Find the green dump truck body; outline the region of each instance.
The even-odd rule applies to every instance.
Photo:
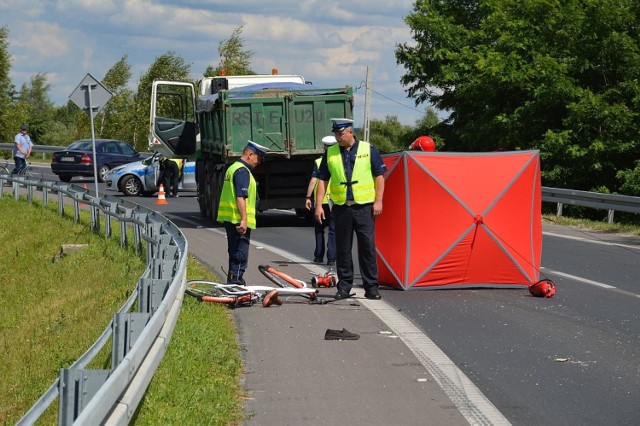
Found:
[[[305,194],[315,161],[325,150],[321,139],[331,133],[331,118],[352,118],[353,94],[351,86],[327,89],[291,82],[265,83],[257,85],[247,85],[228,90],[219,85],[220,81],[214,81],[191,106],[179,93],[188,86],[184,82],[178,87],[171,87],[168,82],[155,82],[152,97],[150,149],[168,155],[196,159],[196,178],[198,185],[198,198],[201,214],[216,220],[218,204],[226,168],[241,156],[249,139],[270,149],[264,161],[252,171],[258,185],[259,211],[271,209],[294,209],[300,214],[304,213]],[[191,107],[198,119],[187,120],[182,118],[188,116]],[[256,76],[268,81],[269,76]]]
[[[208,190],[212,193],[211,201],[204,201],[205,207],[210,204],[213,210],[217,205],[222,179],[218,176],[223,170],[220,164],[227,165],[239,158],[249,139],[270,149],[264,162],[252,171],[258,184],[259,210],[278,209],[295,209],[301,215],[304,211],[305,194],[315,160],[324,152],[322,138],[331,133],[331,117],[352,117],[352,87],[336,89],[312,89],[302,85],[290,88],[261,87],[265,85],[254,85],[210,95],[212,99],[201,97],[198,102],[201,144],[201,159],[205,168],[215,169],[206,173],[212,183]],[[201,108],[206,101],[211,103],[211,108]]]
[[[248,139],[270,148],[268,158],[294,158],[298,156],[317,156],[323,153],[322,137],[330,134],[332,117],[352,117],[352,87],[337,89],[299,89],[289,90],[276,88],[254,89],[255,85],[201,97],[197,102],[200,127],[202,158],[214,158],[221,155],[227,159],[240,157]]]

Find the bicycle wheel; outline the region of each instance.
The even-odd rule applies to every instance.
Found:
[[[282,272],[275,269],[270,266],[266,265],[259,265],[259,269],[261,273],[273,283],[278,286],[282,288],[292,287],[297,288],[304,288],[305,286],[301,282]]]
[[[7,167],[3,165],[0,165],[0,173],[4,174],[8,174],[10,173]]]
[[[306,288],[306,284],[302,281],[296,279],[290,276],[267,265],[259,265],[259,269],[262,274],[266,277],[273,283],[282,288]],[[315,291],[312,291],[307,294],[303,294],[299,295],[310,300],[315,300],[317,296]]]
[[[234,294],[230,294],[221,289],[217,284],[209,281],[192,280],[187,282],[185,293],[195,298],[200,301],[214,303],[221,303],[226,304],[233,308],[244,305],[252,305],[257,298],[255,298],[253,292],[249,291]]]

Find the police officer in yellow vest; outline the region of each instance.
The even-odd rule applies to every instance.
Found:
[[[329,191],[327,191],[322,203],[325,219],[321,222],[314,221],[315,244],[314,255],[314,263],[323,263],[325,252],[325,228],[328,228],[327,245],[326,244],[327,265],[331,266],[335,264],[336,254],[335,231],[335,225],[333,216],[331,211]],[[315,200],[315,195],[317,192],[317,186],[319,170],[322,157],[316,159],[307,190],[307,194],[305,204],[307,210],[311,210],[312,205]],[[325,136],[322,140],[326,150],[337,142],[335,136]]]
[[[178,193],[180,178],[182,172],[183,160],[179,158],[165,158],[160,162],[161,180],[168,197],[178,197]]]
[[[228,167],[225,174],[223,187],[217,216],[217,220],[223,223],[226,231],[229,257],[227,283],[245,285],[243,275],[247,267],[250,243],[251,229],[256,229],[257,186],[252,171],[263,159],[270,149],[249,140],[247,145],[244,149],[241,158]]]
[[[367,142],[358,140],[353,133],[353,120],[344,118],[332,119],[333,131],[338,143],[329,148],[322,159],[319,171],[319,179],[316,197],[315,220],[320,221],[325,217],[322,202],[328,186],[333,204],[332,210],[335,222],[336,231],[338,290],[334,298],[338,300],[350,297],[354,275],[352,253],[353,232],[355,232],[358,242],[358,259],[366,298],[376,300],[381,299],[378,289],[378,270],[376,260],[374,218],[382,213],[382,204],[384,189],[384,174],[387,170],[377,150]]]

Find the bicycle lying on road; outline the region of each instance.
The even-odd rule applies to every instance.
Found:
[[[293,287],[283,288],[275,288],[270,286],[225,284],[203,280],[189,280],[186,285],[185,293],[203,302],[221,303],[229,305],[229,307],[234,308],[242,306],[250,306],[269,297],[268,301],[278,302],[277,295],[297,295],[309,299],[315,299],[315,295],[318,291],[311,291],[307,288],[297,288]]]

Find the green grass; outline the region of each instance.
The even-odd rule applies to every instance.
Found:
[[[0,234],[3,244],[0,266],[0,348],[4,359],[0,366],[0,424],[14,424],[33,404],[58,376],[60,368],[69,366],[94,342],[129,295],[145,268],[144,257],[120,247],[117,234],[109,241],[88,231],[88,219],[84,214],[80,224],[74,224],[71,218],[58,216],[56,204],[51,203],[47,209],[3,196],[0,200]],[[240,424],[243,419],[243,392],[240,380],[243,372],[234,323],[229,311],[223,306],[198,302],[188,296],[184,301],[180,316],[165,356],[136,415],[135,424]],[[190,258],[188,266],[189,279],[216,279],[207,268]],[[87,244],[87,248],[53,261],[62,244]],[[57,401],[41,418],[39,424],[55,424],[57,415]],[[110,368],[109,354],[101,354],[90,368]]]
[[[199,302],[191,297],[185,295],[180,316],[164,358],[157,371],[137,414],[135,424],[144,425],[187,424],[227,425],[240,424],[243,419],[243,391],[240,381],[243,372],[235,326],[228,308],[223,305]],[[190,257],[188,267],[189,279],[217,279],[209,270]]]
[[[610,224],[604,221],[598,221],[583,219],[579,219],[566,216],[559,216],[548,214],[543,214],[543,220],[548,223],[554,223],[576,229],[585,229],[611,233],[617,233],[638,236],[640,236],[640,226],[630,224],[614,223]]]
[[[52,209],[16,201],[9,197],[1,197],[0,202],[0,239],[3,243],[0,267],[0,351],[4,356],[0,365],[0,424],[15,423],[52,383],[59,374],[59,369],[70,365],[89,348],[109,323],[113,315],[133,290],[133,285],[145,269],[145,261],[132,251],[120,248],[118,239],[106,240],[101,236],[88,232],[88,220],[75,225],[71,219],[61,217]],[[57,259],[62,244],[87,244],[86,248]],[[48,424],[55,422],[55,412],[48,411],[44,420]]]

